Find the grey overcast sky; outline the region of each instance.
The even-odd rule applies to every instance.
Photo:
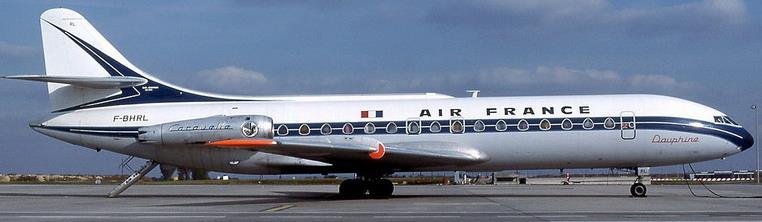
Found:
[[[224,93],[257,95],[351,93],[437,92],[466,97],[465,89],[481,89],[483,96],[501,96],[636,93],[662,94],[688,99],[719,109],[754,131],[754,116],[749,108],[752,103],[762,104],[760,67],[762,63],[762,1],[584,1],[303,1],[83,1],[67,0],[45,1],[0,1],[0,75],[44,73],[38,15],[48,8],[65,7],[80,12],[133,63],[157,77],[189,88]],[[44,84],[0,80],[0,173],[119,173],[120,155],[106,152],[99,153],[54,140],[29,129],[27,123],[48,114],[47,92]],[[700,169],[750,169],[755,167],[756,152],[752,149],[733,157],[699,164]]]

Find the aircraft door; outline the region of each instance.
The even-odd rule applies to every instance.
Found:
[[[636,121],[634,112],[630,111],[623,111],[620,115],[621,138],[625,140],[631,140],[635,139],[636,135]]]

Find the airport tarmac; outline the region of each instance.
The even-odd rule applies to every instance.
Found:
[[[276,185],[138,185],[131,188],[119,198],[104,198],[113,187],[109,185],[0,185],[0,221],[365,221],[369,220],[380,221],[505,221],[510,220],[533,221],[586,221],[595,220],[618,221],[762,221],[762,185],[715,185],[709,186],[722,195],[754,197],[750,198],[701,198],[692,196],[685,186],[671,185],[650,185],[648,198],[630,198],[627,185],[526,185],[438,186],[434,185],[406,186],[397,186],[393,198],[347,200],[339,198],[334,185],[286,186]],[[693,186],[699,195],[710,195],[699,186]]]

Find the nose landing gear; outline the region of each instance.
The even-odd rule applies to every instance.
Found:
[[[643,183],[637,182],[630,187],[630,189],[631,195],[634,197],[646,197],[647,190],[645,185]]]
[[[644,181],[650,184],[650,167],[636,167],[638,168],[634,168],[637,177],[635,180],[633,185],[631,185],[630,190],[632,197],[636,197],[641,198],[646,197],[647,191],[646,185],[645,185]]]

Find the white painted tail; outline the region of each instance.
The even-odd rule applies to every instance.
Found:
[[[58,8],[45,11],[41,16],[41,28],[46,72],[46,76],[71,77],[113,77],[100,62],[93,58],[93,50],[81,45],[88,44],[129,68],[139,73],[144,73],[133,65],[120,53],[80,14],[70,9]],[[103,89],[84,87],[68,84],[49,82],[48,87],[52,110],[58,110],[121,94],[121,90],[117,88]]]

